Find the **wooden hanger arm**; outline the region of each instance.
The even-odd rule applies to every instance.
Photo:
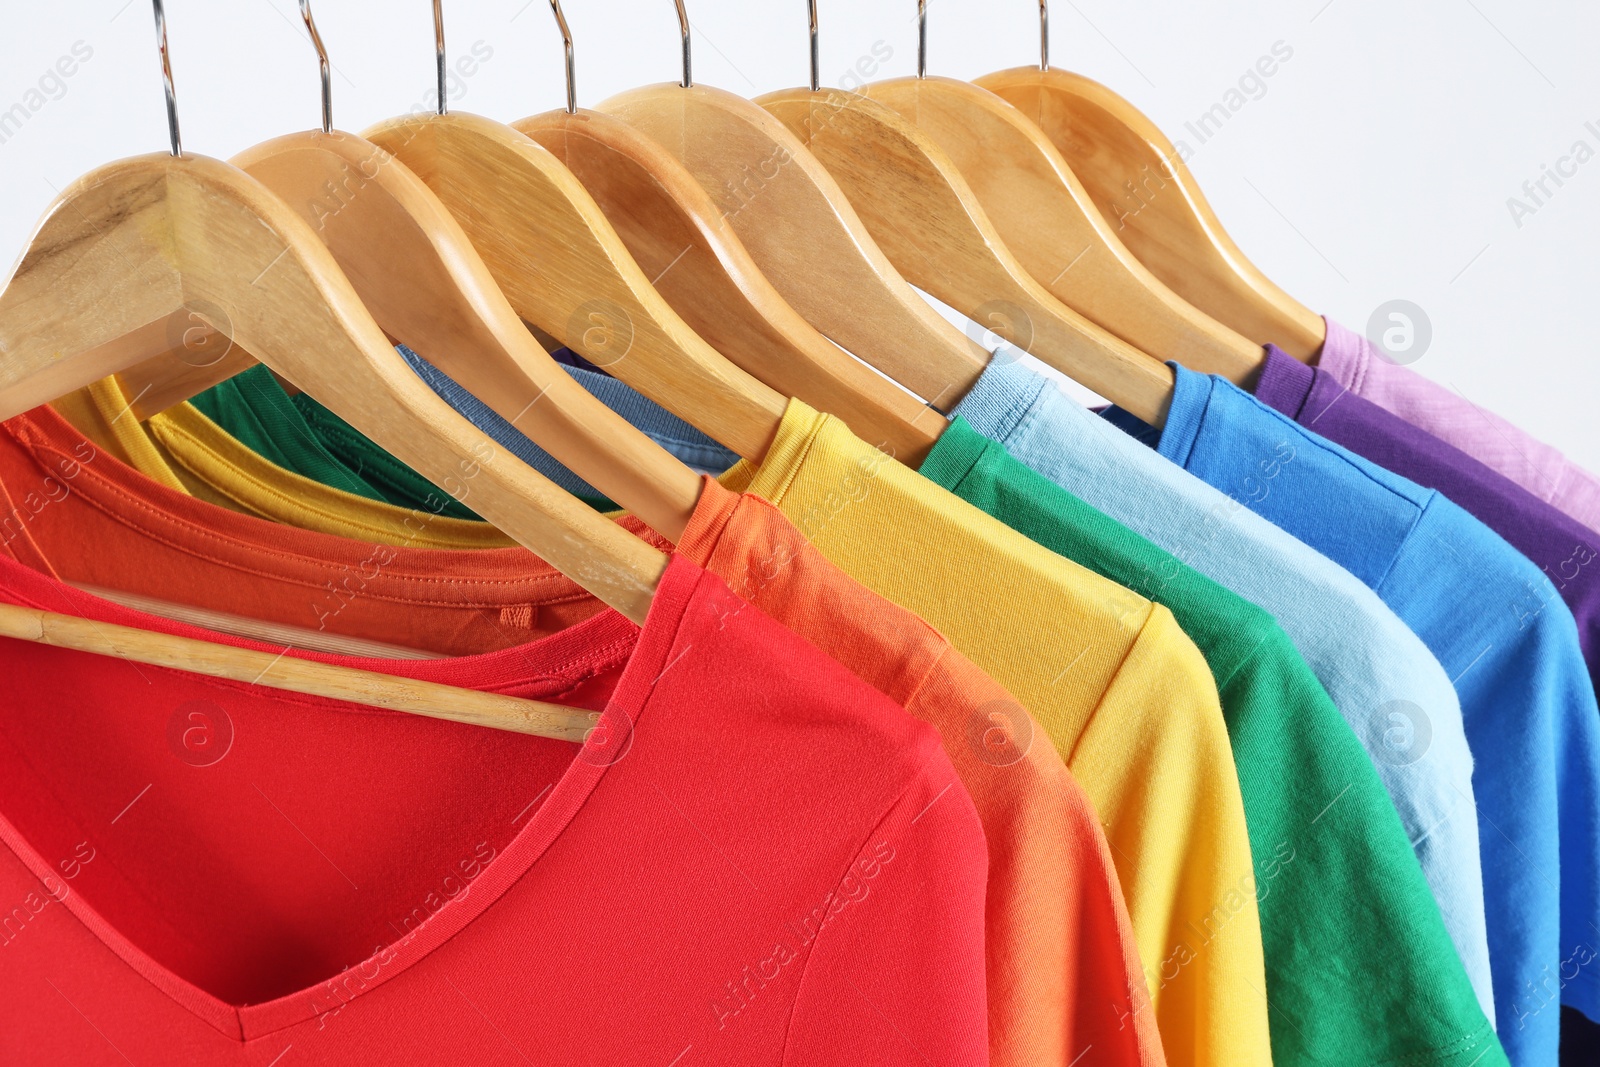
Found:
[[[315,629],[278,621],[270,621],[194,605],[175,602],[148,595],[69,579],[64,582],[76,590],[123,607],[220,634],[252,640],[263,644],[339,656],[376,659],[433,660],[448,658],[446,654],[343,634],[327,629]]]
[[[675,158],[637,130],[605,113],[555,111],[520,121],[513,126],[548,149],[583,183],[654,285],[693,330],[718,351],[782,395],[796,397],[843,420],[858,436],[915,465],[930,451],[944,420],[914,397],[850,356],[806,322],[769,282],[711,198]]]
[[[375,126],[365,135],[394,155],[433,190],[455,216],[517,314],[748,459],[764,458],[788,401],[722,357],[682,321],[653,287],[581,184],[546,149],[506,126],[475,115],[405,116]]]
[[[9,604],[0,604],[0,636],[152,665],[289,692],[338,700],[581,744],[600,719],[598,713],[580,711],[548,703],[476,691],[118,625]]]
[[[1172,386],[1172,370],[1062,305],[1025,271],[992,227],[972,191],[941,149],[898,113],[874,101],[844,91],[798,89],[762,96],[756,102],[782,120],[839,182],[869,229],[891,260],[910,281],[1002,337],[1123,407],[1152,414],[1165,409]]]
[[[94,215],[72,192],[54,207],[0,300],[0,412],[12,415],[52,396],[39,396],[41,376],[59,396],[124,368],[77,357],[132,329],[165,318],[184,306],[202,311],[214,326],[454,497],[470,500],[475,511],[636,622],[642,622],[667,559],[493,445],[411,372],[367,312],[329,253],[302,219],[254,179],[226,163],[201,157],[154,156],[111,165],[77,185],[105,205],[143,195],[141,211]],[[125,286],[101,309],[115,325],[101,330],[85,325],[87,293],[104,292],[130,273],[153,279],[147,286]],[[71,282],[55,302],[37,298],[49,282]]]
[[[362,390],[355,398],[328,407],[396,457],[608,604],[642,626],[652,596],[668,561],[665,556],[530,468],[449,407],[385,344],[374,362],[388,367],[383,377],[406,375],[385,391],[370,373],[350,376],[358,381],[334,382],[302,367],[281,367],[279,372],[316,397],[346,397],[350,388]],[[443,453],[435,443],[443,439],[451,446]]]
[[[780,122],[745,99],[710,87],[666,85],[633,90],[602,103],[598,109],[628,122],[677,157],[711,197],[770,281],[797,311],[826,336],[931,403],[947,405],[970,389],[987,361],[987,352],[945,321],[904,280],[874,242],[838,185]]]
[[[124,367],[119,376],[130,399],[129,416],[141,421],[189,399],[255,365],[257,361],[225,335],[203,320],[198,314],[185,308],[169,317],[136,330],[82,355],[84,362],[102,362],[106,366]]]
[[[1308,359],[1318,352],[1326,334],[1323,319],[1272,282],[1240,250],[1220,222],[1176,148],[1148,118],[1107,87],[1069,71],[1028,67],[1002,71],[977,79],[976,84],[1003,97],[1036,124],[1064,156],[1107,222],[1141,262],[1185,300],[1252,340],[1270,341],[1299,358]]]
[[[901,113],[931,137],[957,165],[1002,238],[1026,270],[1059,300],[1136,347],[1160,359],[1174,359],[1197,371],[1220,374],[1236,381],[1248,380],[1264,358],[1261,348],[1189,306],[1145,268],[1120,242],[1058,152],[1020,111],[983,89],[950,78],[900,78],[867,86],[861,92]]]
[[[85,372],[92,381],[111,371],[120,353],[102,349],[126,334],[167,318],[185,302],[176,249],[167,233],[167,186],[164,174],[152,174],[148,165],[156,156],[113,163],[83,177],[64,190],[40,224],[0,296],[0,356],[11,384],[0,396],[0,418],[8,418],[71,391]]]
[[[570,469],[670,539],[680,538],[692,515],[702,486],[698,475],[574,383],[527,331],[455,218],[429,187],[381,147],[352,134],[317,130],[274,139],[240,154],[232,161],[278,194],[312,225],[386,335],[406,343]]]

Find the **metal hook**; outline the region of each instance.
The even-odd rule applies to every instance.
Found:
[[[575,62],[573,38],[563,14],[558,0],[549,0],[564,43],[567,96],[567,114],[576,114]]]
[[[675,0],[682,41],[683,76],[680,86],[690,89],[693,85],[691,63],[691,29],[685,6],[684,0]]]
[[[447,62],[442,7],[442,0],[433,0],[433,7],[436,43],[436,58],[438,93],[437,114],[442,115],[447,114]]]
[[[918,0],[918,54],[917,77],[921,79],[926,78],[927,37],[927,0]]]
[[[332,134],[332,104],[330,64],[327,52],[313,19],[309,0],[299,0],[300,10],[312,43],[318,54],[321,74],[322,92],[322,117],[324,133]]]
[[[812,92],[820,92],[819,61],[818,18],[817,0],[809,0],[810,63],[810,86]]]
[[[172,74],[163,0],[153,0],[154,15],[165,90],[170,133],[172,156],[181,158],[182,154],[180,133],[173,78]]]
[[[1050,71],[1049,52],[1049,29],[1048,0],[1040,0],[1041,45],[1040,71],[1045,72]]]

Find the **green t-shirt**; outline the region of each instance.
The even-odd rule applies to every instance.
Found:
[[[1205,657],[1216,681],[1239,776],[1255,870],[1254,886],[1262,930],[1273,1057],[1277,1066],[1323,1064],[1506,1064],[1501,1048],[1484,1049],[1486,1021],[1395,809],[1359,740],[1273,616],[1214,582],[1023,464],[958,417],[950,423],[920,473],[1036,542],[1168,608]]]
[[[478,517],[308,395],[289,396],[266,366],[255,366],[200,394],[191,402],[229,434],[274,464],[323,484],[371,500],[447,517],[472,520]]]

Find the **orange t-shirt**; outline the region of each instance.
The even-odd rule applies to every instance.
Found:
[[[949,757],[980,813],[990,852],[986,936],[991,1058],[996,1065],[1157,1065],[1165,1062],[1115,868],[1093,808],[1042,729],[1014,699],[917,616],[877,596],[830,564],[776,508],[756,496],[733,494],[709,478],[678,550],[939,731]],[[534,640],[603,610],[599,601],[521,548],[461,551],[383,546],[278,525],[199,501],[140,475],[89,441],[56,412],[42,407],[5,423],[0,438],[0,482],[11,498],[0,502],[0,543],[17,559],[62,579],[312,631],[449,655],[481,653]],[[622,520],[639,535],[656,538],[634,520]]]

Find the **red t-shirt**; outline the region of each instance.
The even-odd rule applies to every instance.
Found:
[[[514,638],[519,621],[549,635],[452,660],[373,661],[306,653],[306,657],[605,711],[601,726],[584,746],[391,713],[22,642],[0,643],[0,1063],[7,1065],[165,1063],[288,1067],[334,1063],[835,1064],[986,1063],[983,921],[986,854],[979,821],[934,732],[681,557],[674,557],[642,631],[610,610],[548,628],[549,614],[487,620]],[[0,553],[0,597],[53,610],[264,649],[118,607],[80,593]],[[18,550],[74,481],[70,466],[34,471],[35,484],[11,465],[5,546]],[[363,599],[352,584],[328,603]]]
[[[757,496],[731,493],[708,478],[677,549],[727,582],[733,590],[940,732],[944,747],[983,824],[989,852],[985,938],[991,1062],[1019,1067],[1104,1067],[1165,1062],[1114,865],[1094,809],[1040,728],[1010,696],[918,617],[875,595],[832,566],[777,509]],[[43,571],[216,609],[247,603],[259,617],[386,641],[422,642],[439,651],[486,651],[588,617],[602,606],[525,549],[467,551],[375,546],[227,512],[158,484],[107,455],[77,459],[92,444],[51,410],[43,407],[0,428],[0,483],[31,485],[55,471],[58,497],[31,519],[13,549]],[[660,539],[632,518],[622,525],[660,545]]]

